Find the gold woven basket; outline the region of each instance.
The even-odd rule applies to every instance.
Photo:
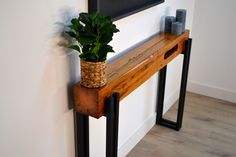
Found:
[[[107,81],[106,72],[107,66],[106,62],[90,62],[81,60],[80,62],[81,66],[81,79],[80,84],[88,88],[98,88],[103,86],[106,85]]]

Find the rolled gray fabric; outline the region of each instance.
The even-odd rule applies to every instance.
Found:
[[[171,32],[171,29],[172,23],[176,21],[176,18],[173,16],[166,16],[165,19],[165,26],[164,31],[167,32]]]
[[[177,9],[176,12],[176,20],[177,22],[181,22],[183,24],[182,28],[182,32],[184,32],[185,31],[186,17],[187,12],[186,9]]]

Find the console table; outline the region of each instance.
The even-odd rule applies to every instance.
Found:
[[[157,35],[123,56],[108,64],[108,82],[106,86],[95,89],[90,89],[82,86],[78,83],[73,86],[74,109],[75,113],[75,125],[76,147],[76,157],[89,157],[89,116],[97,118],[104,116],[106,117],[106,157],[117,157],[119,121],[119,102],[153,75],[159,71],[159,81],[157,95],[157,112],[156,123],[176,130],[181,130],[184,108],[185,98],[189,64],[191,45],[192,41],[189,37],[189,30],[186,30],[181,36],[175,36],[168,33],[165,33]],[[167,64],[180,54],[184,55],[183,62],[181,85],[180,90],[178,112],[177,117],[177,121],[175,122],[163,118],[163,107],[165,88]]]

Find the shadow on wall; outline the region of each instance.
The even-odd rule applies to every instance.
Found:
[[[76,16],[80,13],[73,8],[65,7],[59,10],[59,20],[54,23],[53,33],[50,38],[50,46],[48,61],[47,65],[46,65],[42,81],[42,94],[45,96],[58,92],[63,93],[62,95],[68,102],[62,101],[68,104],[68,109],[73,109],[72,96],[72,85],[79,81],[80,68],[80,64],[78,54],[74,51],[69,50],[67,47],[71,42],[65,32],[66,27],[70,24],[71,19]],[[46,91],[43,89],[48,89]]]
[[[48,36],[48,41],[44,41],[47,45],[46,55],[44,64],[39,92],[39,97],[37,101],[38,105],[37,112],[43,113],[42,121],[47,123],[38,124],[41,129],[42,127],[48,137],[51,144],[50,149],[57,150],[61,150],[54,152],[56,156],[66,156],[70,157],[74,156],[74,132],[73,112],[71,109],[73,108],[72,99],[72,91],[71,87],[75,82],[79,81],[79,58],[76,52],[68,51],[67,46],[70,41],[66,40],[64,32],[64,28],[68,25],[72,17],[73,18],[79,14],[72,8],[66,7],[59,10],[58,20],[53,23],[52,33]]]

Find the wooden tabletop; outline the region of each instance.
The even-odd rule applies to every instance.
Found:
[[[154,74],[160,70],[172,60],[184,51],[185,47],[185,42],[189,36],[189,32],[187,29],[183,34],[179,36],[175,36],[168,33],[159,34],[150,39],[121,57],[108,64],[108,68],[107,72],[108,78],[108,82],[106,86],[100,88],[94,89],[90,89],[82,86],[78,83],[74,85],[73,89],[74,101],[74,107],[75,111],[92,117],[99,118],[104,115],[104,102],[105,98],[110,96],[114,92],[120,93],[120,100],[121,100],[131,93],[134,90],[147,80]]]

